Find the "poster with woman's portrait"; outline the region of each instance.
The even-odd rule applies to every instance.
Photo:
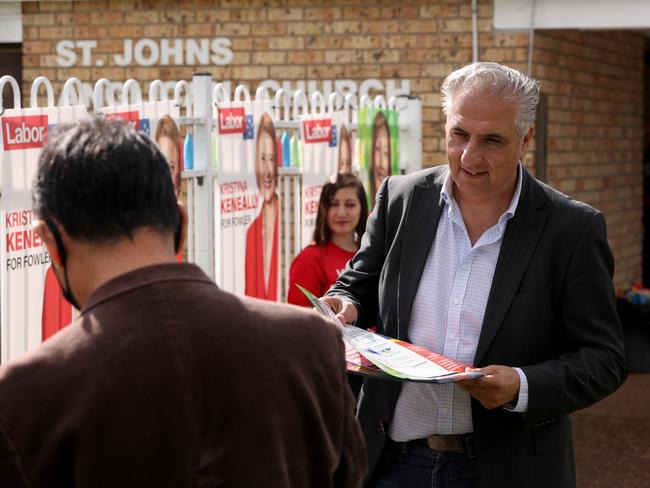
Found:
[[[71,305],[63,299],[58,279],[52,268],[49,253],[33,227],[35,217],[32,212],[32,187],[42,149],[50,132],[60,123],[80,120],[89,116],[84,106],[6,109],[0,117],[0,189],[0,235],[1,247],[0,256],[2,267],[0,273],[0,341],[2,362],[16,358],[37,345],[49,335],[70,323],[73,314]]]
[[[217,271],[216,275],[218,284],[225,290],[272,301],[279,301],[279,227],[280,207],[278,187],[278,142],[270,101],[238,102],[222,102],[215,108],[217,160],[215,195],[217,201],[215,234]]]
[[[331,112],[321,114],[301,115],[302,172],[301,244],[302,249],[311,243],[318,210],[320,195],[323,184],[336,174],[340,166],[340,149],[344,149],[343,159],[350,162],[343,161],[343,167],[351,169],[352,161],[352,146],[350,138],[346,138],[347,149],[340,147],[341,126],[344,119],[342,112]]]
[[[375,196],[383,180],[388,176],[399,173],[399,137],[398,114],[395,110],[368,108],[359,109],[358,121],[360,177],[366,186],[370,209],[374,206]]]
[[[108,119],[122,119],[133,125],[136,129],[152,138],[166,158],[170,167],[170,172],[176,195],[180,199],[181,191],[181,172],[183,168],[182,153],[183,144],[179,125],[177,121],[180,117],[180,110],[178,102],[171,100],[154,102],[147,102],[136,104],[102,107],[101,111]]]

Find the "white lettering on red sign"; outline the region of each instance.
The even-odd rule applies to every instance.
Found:
[[[129,124],[133,126],[137,130],[141,129],[139,125],[140,120],[139,111],[129,111],[127,112],[120,112],[105,114],[105,118],[110,120],[115,119],[120,119],[125,121]]]
[[[47,138],[48,120],[48,115],[38,115],[32,116],[8,117],[2,118],[2,131],[4,147],[5,151],[43,147]]]
[[[331,129],[332,119],[320,119],[318,120],[305,120],[303,123],[303,128],[305,143],[310,143],[329,142],[331,137]]]
[[[243,107],[237,108],[223,108],[218,110],[218,117],[219,133],[222,134],[244,133],[245,129],[244,116],[245,118],[245,112]]]

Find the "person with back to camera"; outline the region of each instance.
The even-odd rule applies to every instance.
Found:
[[[607,242],[605,219],[600,212],[557,191],[531,177],[521,163],[532,137],[540,85],[527,75],[497,63],[473,63],[450,74],[441,87],[448,163],[404,176],[390,176],[382,183],[360,249],[323,300],[346,322],[362,326],[376,319],[378,333],[405,340],[478,368],[485,376],[448,385],[433,385],[364,379],[357,414],[363,428],[369,455],[369,487],[396,487],[567,488],[576,486],[570,414],[596,402],[615,391],[626,378],[624,351],[612,280],[614,261]]]
[[[279,199],[276,191],[277,179],[277,156],[276,133],[272,118],[265,113],[261,116],[257,134],[255,158],[256,164],[256,179],[262,204],[260,212],[248,228],[246,237],[245,278],[245,295],[275,301],[278,295],[278,263]]]
[[[47,247],[66,298],[81,311],[78,320],[18,360],[0,365],[0,487],[181,487],[212,486],[245,487],[360,487],[366,466],[363,439],[353,414],[354,400],[347,386],[341,330],[314,312],[222,292],[198,266],[175,262],[175,250],[182,246],[188,218],[175,196],[166,161],[154,142],[125,123],[98,118],[60,127],[49,136],[40,158],[34,192],[35,230]]]
[[[388,124],[385,114],[379,110],[375,116],[373,123],[372,131],[371,161],[369,178],[371,205],[374,209],[375,197],[376,193],[384,179],[391,175],[391,159],[390,136]]]
[[[360,239],[364,232],[368,213],[367,201],[363,185],[356,175],[349,174],[337,174],[335,180],[324,185],[321,192],[317,217],[313,237],[313,243],[305,248],[294,259],[291,265],[289,278],[288,303],[310,307],[310,302],[295,285],[299,284],[317,296],[323,295],[334,283],[343,269],[359,248]]]

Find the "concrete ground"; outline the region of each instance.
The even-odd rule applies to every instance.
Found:
[[[616,393],[593,406],[572,415],[577,472],[577,488],[650,488],[650,374],[630,374],[627,380]]]

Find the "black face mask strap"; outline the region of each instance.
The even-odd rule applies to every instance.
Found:
[[[59,230],[53,223],[48,220],[45,221],[54,238],[61,261],[61,265],[63,269],[65,282],[65,287],[61,283],[62,292],[64,297],[72,306],[78,310],[81,308],[79,304],[71,291],[68,277],[66,264],[67,256]]]
[[[180,218],[179,219],[179,223],[177,228],[175,232],[174,233],[174,241],[175,253],[178,254],[180,250],[180,244],[182,229],[182,222]]]

